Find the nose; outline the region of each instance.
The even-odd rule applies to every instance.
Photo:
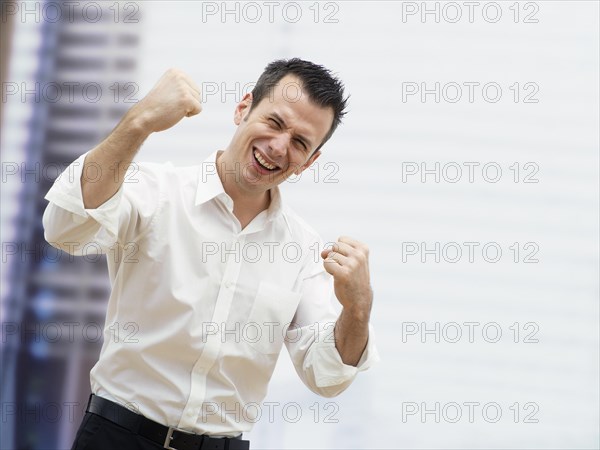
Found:
[[[273,159],[277,159],[284,156],[287,151],[288,146],[290,142],[290,136],[286,133],[279,133],[271,139],[269,143],[270,153]]]

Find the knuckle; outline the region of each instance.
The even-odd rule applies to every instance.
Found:
[[[174,73],[174,77],[179,84],[184,86],[186,85],[185,80],[186,78],[185,73],[180,70],[176,69]]]

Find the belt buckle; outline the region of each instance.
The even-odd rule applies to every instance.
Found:
[[[165,440],[163,444],[163,448],[170,450],[179,450],[175,448],[170,446],[171,441],[173,438],[173,433],[176,431],[187,434],[194,435],[195,433],[190,432],[180,429],[176,427],[169,427]]]

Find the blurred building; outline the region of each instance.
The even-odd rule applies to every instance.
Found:
[[[14,2],[15,10],[3,10],[3,22],[9,18],[14,22],[10,64],[6,76],[6,105],[3,129],[10,129],[13,137],[21,130],[20,137],[3,142],[3,190],[3,280],[10,280],[10,286],[3,291],[2,338],[2,427],[1,448],[36,449],[69,448],[84,411],[90,390],[89,371],[97,360],[102,341],[102,330],[109,289],[105,257],[91,254],[84,257],[74,257],[51,247],[45,242],[41,220],[47,201],[43,198],[58,174],[80,155],[93,147],[107,135],[130,106],[136,86],[136,55],[139,43],[137,10],[125,10],[121,4],[102,4],[101,9],[76,2]],[[62,16],[56,20],[58,10]]]

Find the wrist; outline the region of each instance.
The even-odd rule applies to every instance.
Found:
[[[138,137],[143,140],[147,138],[153,131],[151,127],[148,119],[143,112],[139,112],[136,105],[126,113],[121,124],[126,132]]]
[[[361,304],[357,304],[349,306],[343,308],[342,313],[350,319],[351,319],[353,323],[361,323],[363,322],[368,323],[370,318],[371,302]]]

